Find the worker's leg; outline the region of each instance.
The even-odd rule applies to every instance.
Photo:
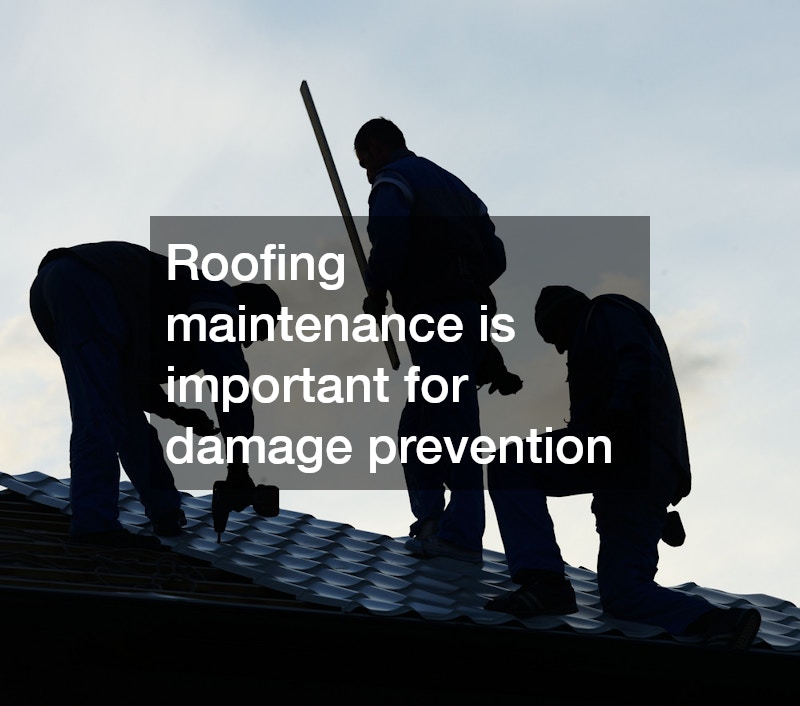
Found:
[[[403,465],[404,474],[411,510],[415,520],[410,526],[409,535],[416,536],[423,531],[426,535],[437,530],[445,505],[445,480],[439,468],[421,463],[417,457],[414,444],[410,446],[408,459]],[[423,406],[421,402],[407,400],[402,412],[398,429],[398,446],[403,438],[419,437],[423,429],[422,424]]]
[[[595,469],[588,469],[583,465],[574,466],[531,462],[527,445],[522,445],[522,457],[517,457],[517,447],[512,445],[507,448],[506,462],[502,462],[499,453],[488,467],[488,488],[496,516],[512,581],[522,583],[520,577],[534,571],[564,572],[564,562],[556,539],[554,527],[547,505],[547,496],[557,497],[590,493],[594,490],[596,478]],[[566,434],[565,429],[553,433],[556,437]]]
[[[555,463],[532,462],[529,448],[517,458],[516,446],[507,447],[505,460],[499,455],[489,467],[488,484],[504,547],[511,580],[520,587],[514,592],[496,597],[486,604],[487,609],[511,614],[521,618],[547,614],[569,614],[578,610],[574,590],[566,575],[565,566],[556,538],[553,523],[547,507],[547,497],[584,494],[592,491],[597,481],[598,470],[587,464],[574,465]],[[566,436],[566,430],[560,430],[552,436]]]
[[[669,470],[670,461],[667,454],[654,447],[651,457],[650,482],[646,487],[597,492],[592,507],[600,540],[597,573],[601,600],[605,610],[618,618],[660,626],[672,634],[681,634],[691,622],[711,610],[712,606],[700,597],[660,586],[654,581],[659,560],[658,543],[661,538],[675,481]]]
[[[121,370],[120,351],[125,342],[126,328],[117,308],[111,284],[92,270],[66,256],[47,265],[37,277],[31,289],[31,311],[37,325],[45,338],[59,355],[66,382],[72,421],[70,453],[71,534],[76,535],[121,529],[118,517],[120,467],[114,440],[116,429],[121,421],[119,403]]]
[[[438,520],[438,535],[443,539],[472,551],[480,551],[485,524],[485,502],[482,466],[471,459],[470,442],[481,434],[475,371],[481,348],[478,329],[479,306],[473,303],[461,303],[431,309],[429,313],[436,320],[448,313],[458,315],[464,330],[458,341],[446,342],[435,336],[428,342],[409,341],[412,363],[420,367],[420,381],[436,374],[447,384],[447,395],[436,382],[429,383],[426,390],[430,399],[424,399],[422,383],[416,385],[414,402],[407,403],[402,416],[399,432],[401,436],[434,437],[443,445],[441,459],[433,464],[423,463],[413,453],[404,469],[415,515],[420,521],[432,515]],[[456,448],[466,439],[463,455],[459,461],[453,461],[443,442],[447,437]],[[449,500],[445,504],[445,486],[449,491]]]
[[[180,495],[175,486],[172,473],[164,457],[163,449],[156,430],[148,421],[145,415],[137,405],[129,404],[124,410],[124,423],[120,428],[120,436],[117,442],[120,460],[125,471],[135,488],[149,518],[157,520],[175,514],[180,508]]]

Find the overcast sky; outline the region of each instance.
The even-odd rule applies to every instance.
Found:
[[[795,289],[800,218],[798,5],[794,1],[575,0],[423,2],[15,2],[0,0],[0,227],[5,247],[0,304],[0,468],[7,472],[41,471],[61,478],[68,476],[69,413],[59,361],[38,336],[28,312],[28,289],[40,259],[51,247],[110,239],[149,244],[150,216],[339,216],[338,207],[300,96],[299,85],[308,80],[353,214],[365,216],[368,184],[352,153],[353,136],[363,121],[385,115],[401,126],[410,148],[458,174],[481,196],[494,216],[650,217],[650,305],[667,337],[683,397],[695,489],[679,506],[689,536],[683,548],[663,547],[658,581],[667,586],[690,582],[736,593],[763,593],[800,602],[797,443],[796,352],[800,297]],[[533,339],[530,312],[542,282],[531,243],[511,232],[505,240],[511,266],[499,290],[502,306],[514,313],[518,337],[502,349],[526,385],[513,400],[481,394],[483,416],[491,430],[536,426],[534,408],[563,383],[563,358]],[[395,536],[405,535],[411,518],[404,492],[286,491],[281,496],[283,507]],[[597,542],[587,497],[550,501],[565,560],[595,570]],[[349,276],[341,291],[330,295],[317,286],[275,288],[294,306],[310,309],[329,296],[345,311],[363,297],[358,276]],[[335,410],[336,423],[395,432],[402,397],[378,408]],[[335,369],[389,367],[383,348],[376,346]],[[297,364],[297,349],[274,343],[268,354],[276,372]],[[528,375],[531,357],[550,355],[553,374],[542,380]],[[324,240],[324,249],[352,256],[343,226]],[[613,277],[589,294],[623,289],[646,299],[631,281]],[[485,546],[503,551],[490,504]],[[259,410],[259,433],[270,436],[270,410]],[[409,359],[401,347],[398,377]]]

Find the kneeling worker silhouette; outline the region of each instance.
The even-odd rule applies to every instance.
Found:
[[[190,278],[183,268],[176,268],[175,279],[168,278],[168,259],[137,244],[109,241],[58,248],[45,254],[30,292],[31,314],[44,340],[58,354],[66,382],[71,414],[70,460],[71,542],[125,548],[162,548],[157,537],[131,534],[119,522],[120,462],[137,491],[156,536],[178,536],[186,522],[178,492],[155,428],[147,421],[146,411],[207,436],[221,431],[224,437],[253,436],[254,419],[251,396],[225,410],[217,404],[218,429],[202,410],[185,408],[169,401],[161,386],[169,375],[190,375],[200,370],[212,377],[240,375],[249,380],[249,368],[242,349],[252,342],[169,339],[167,322],[169,314],[198,315],[206,319],[222,312],[237,317],[243,304],[247,313],[276,316],[282,307],[278,295],[266,284],[245,283],[233,287],[224,282]],[[215,527],[221,533],[230,512],[252,505],[263,513],[278,514],[275,493],[259,498],[246,464],[238,456],[228,467],[227,479],[216,484],[213,504]]]
[[[494,506],[512,580],[521,586],[514,592],[491,600],[485,608],[525,618],[545,614],[569,614],[577,611],[575,593],[567,577],[546,502],[547,497],[592,493],[592,507],[599,539],[597,578],[602,607],[607,614],[622,619],[659,626],[673,635],[697,635],[705,644],[745,650],[752,644],[762,620],[756,608],[719,608],[698,596],[659,586],[654,580],[657,569],[659,540],[677,547],[685,537],[676,511],[667,511],[689,493],[691,485],[689,455],[681,403],[666,343],[654,318],[645,307],[628,297],[608,293],[592,299],[567,285],[543,287],[535,308],[535,325],[542,338],[567,355],[570,420],[566,428],[549,433],[553,449],[564,436],[577,437],[586,451],[590,435],[610,438],[611,462],[588,462],[586,453],[577,463],[563,463],[555,453],[551,462],[520,461],[494,462],[488,467],[488,487]]]

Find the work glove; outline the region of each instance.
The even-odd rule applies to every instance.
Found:
[[[217,434],[219,430],[211,419],[201,409],[193,408],[187,408],[176,405],[170,418],[177,424],[186,428],[191,427],[196,435],[203,436],[208,436]]]
[[[523,380],[517,375],[505,370],[491,381],[488,392],[492,395],[495,391],[499,391],[501,395],[505,396],[511,394],[515,394],[523,387]]]
[[[370,293],[363,301],[362,308],[363,312],[376,318],[382,317],[386,310],[388,303],[386,296],[382,294]]]

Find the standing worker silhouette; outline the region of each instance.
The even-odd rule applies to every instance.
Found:
[[[520,586],[516,591],[488,602],[486,608],[524,618],[540,615],[573,613],[577,610],[574,591],[568,580],[546,503],[547,497],[591,493],[599,541],[597,580],[603,610],[617,618],[655,625],[674,635],[696,635],[709,644],[741,649],[750,647],[762,620],[756,608],[717,608],[703,598],[656,585],[659,540],[678,546],[685,538],[677,513],[667,510],[691,492],[689,454],[681,402],[666,343],[653,316],[642,304],[619,294],[606,294],[589,299],[584,293],[565,285],[543,287],[535,307],[535,325],[543,340],[567,355],[570,419],[566,428],[551,432],[553,444],[567,436],[579,439],[585,452],[589,436],[610,438],[611,462],[588,463],[586,453],[577,463],[519,461],[491,462],[487,478],[512,580]]]
[[[492,303],[489,288],[506,269],[505,249],[484,204],[459,178],[407,149],[403,134],[395,124],[382,117],[365,122],[354,139],[355,153],[370,182],[368,232],[371,247],[364,276],[368,294],[362,310],[379,318],[385,313],[389,293],[394,310],[406,319],[421,313],[431,317],[431,339],[425,342],[406,337],[412,364],[420,368],[420,380],[402,410],[398,431],[400,437],[474,438],[480,435],[477,372],[489,345],[480,338],[481,305]],[[482,539],[485,526],[483,467],[467,456],[455,465],[445,453],[437,464],[422,464],[412,444],[404,472],[414,521],[410,527],[408,549],[420,557],[446,556],[473,563],[482,562]],[[435,403],[422,397],[422,380],[436,374],[450,383],[445,400]],[[436,332],[437,323],[447,315],[457,315],[464,328],[457,342],[446,342]],[[466,375],[456,402],[452,380]],[[433,399],[443,390],[431,381],[427,390]],[[499,388],[503,395],[520,389],[513,385]]]
[[[265,284],[242,283],[233,287],[221,281],[193,280],[178,267],[174,281],[168,279],[168,259],[142,246],[125,242],[109,241],[58,248],[45,254],[30,290],[31,314],[43,338],[60,358],[68,392],[72,425],[70,441],[71,542],[125,548],[156,548],[162,545],[154,536],[135,535],[124,529],[119,521],[120,462],[129,477],[158,536],[177,536],[186,522],[175,484],[155,428],[148,422],[145,411],[176,422],[202,436],[220,431],[202,410],[186,408],[169,401],[161,386],[168,374],[189,375],[202,369],[208,376],[240,375],[249,380],[249,369],[241,347],[252,342],[168,341],[167,319],[169,314],[196,314],[207,317],[222,313],[237,317],[243,304],[248,312],[276,316],[280,311],[279,297]],[[226,411],[218,403],[217,416],[222,436],[253,435],[254,421],[251,396]],[[227,481],[250,492],[254,487],[246,464],[237,458],[228,467]]]

